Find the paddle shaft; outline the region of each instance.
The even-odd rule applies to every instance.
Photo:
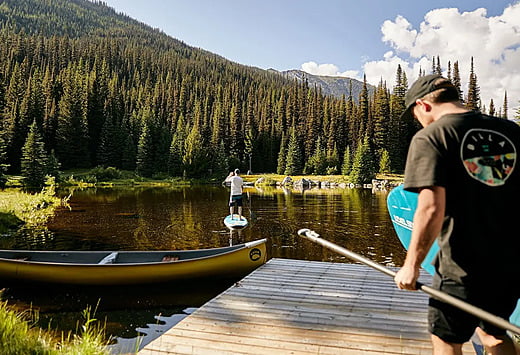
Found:
[[[443,292],[416,281],[416,287],[432,297],[456,307],[483,320],[496,326],[520,335],[520,328],[504,319],[461,300]],[[373,268],[393,278],[395,277],[396,273],[380,264],[342,247],[323,239],[314,231],[307,229],[302,229],[298,231],[299,235],[311,241],[321,245],[344,256]]]

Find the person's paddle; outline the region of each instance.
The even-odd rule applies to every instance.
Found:
[[[445,293],[416,281],[416,287],[432,297],[456,307],[481,319],[496,326],[514,333],[520,335],[520,328],[504,319],[461,300]],[[314,231],[307,229],[300,229],[297,234],[311,241],[321,245],[344,256],[373,268],[393,278],[395,277],[396,273],[380,264],[342,247],[323,239]]]

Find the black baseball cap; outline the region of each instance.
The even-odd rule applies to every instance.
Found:
[[[406,109],[401,116],[401,118],[413,119],[412,110],[416,103],[416,100],[421,99],[430,93],[443,88],[451,88],[455,89],[455,86],[451,82],[451,81],[438,74],[433,74],[420,77],[414,82],[407,92],[405,96],[405,105]]]

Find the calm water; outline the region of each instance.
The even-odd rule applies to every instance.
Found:
[[[296,232],[302,228],[312,229],[328,240],[388,266],[401,265],[405,254],[393,230],[386,207],[387,192],[364,189],[314,189],[302,191],[295,190],[246,188],[244,215],[250,219],[250,225],[244,230],[232,233],[223,225],[223,217],[228,214],[229,189],[219,186],[197,186],[173,188],[95,188],[60,191],[63,196],[71,195],[68,209],[60,209],[44,231],[23,230],[14,235],[0,238],[0,249],[97,250],[151,250],[190,249],[218,247],[264,238],[268,238],[268,257],[341,262],[350,262],[342,257],[299,237]],[[25,291],[9,290],[6,296],[21,307],[31,304],[40,309],[40,321],[65,330],[75,329],[79,310],[87,304],[98,304],[97,319],[106,319],[108,333],[116,337],[118,350],[127,345],[127,350],[133,350],[136,334],[147,334],[146,342],[231,285],[214,285],[182,286],[162,286],[158,288],[147,288],[72,290],[39,290]]]

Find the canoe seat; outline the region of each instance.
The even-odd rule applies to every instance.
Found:
[[[112,252],[99,261],[98,264],[112,264],[115,262],[118,255],[118,252]]]

